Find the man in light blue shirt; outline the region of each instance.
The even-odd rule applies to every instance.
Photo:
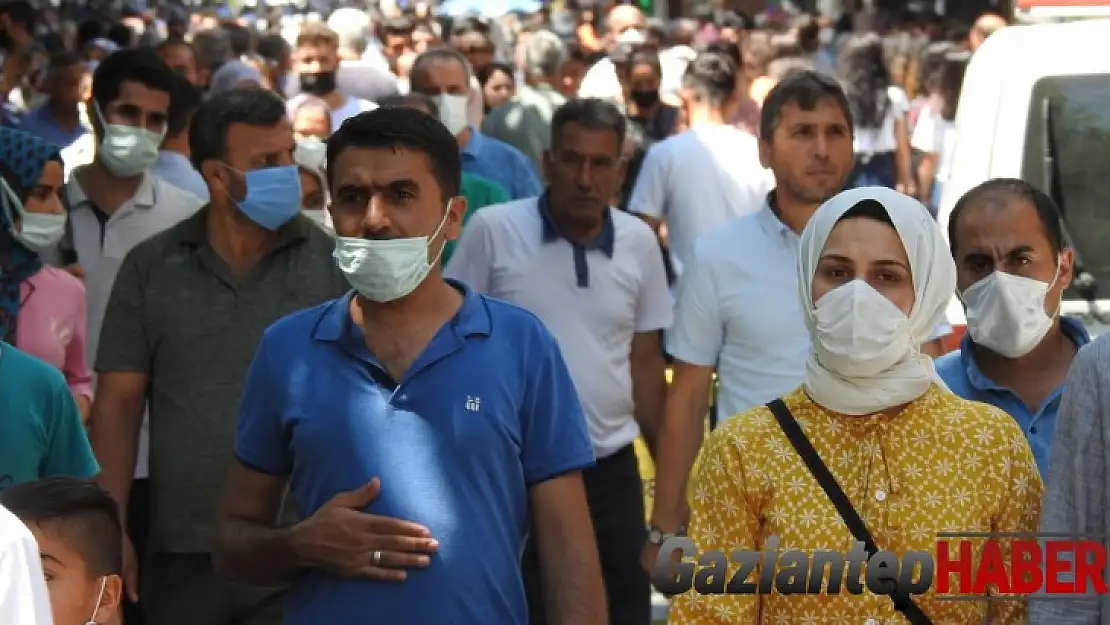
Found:
[[[0,341],[0,492],[14,485],[50,476],[70,476],[84,479],[94,477],[100,470],[85,433],[79,410],[62,373],[47,363]]]
[[[468,124],[467,111],[470,94],[470,67],[465,57],[458,51],[448,48],[434,48],[420,55],[414,62],[410,72],[410,90],[436,99],[439,119],[456,138],[461,151],[463,171],[486,178],[501,185],[513,200],[540,196],[543,189],[535,166],[516,148],[482,133]]]
[[[203,102],[203,94],[182,75],[174,72],[171,76],[174,84],[168,114],[166,135],[160,148],[158,158],[151,167],[150,172],[174,186],[196,196],[204,202],[208,202],[210,198],[209,191],[203,177],[193,166],[189,159],[189,125],[194,114]]]
[[[968,331],[959,350],[941,357],[935,365],[940,376],[954,393],[966,399],[992,404],[1008,412],[1024,430],[1043,477],[1048,470],[1051,445],[1066,375],[1078,349],[1091,340],[1080,321],[1058,315],[1062,297],[1073,277],[1074,255],[1064,242],[1058,206],[1048,195],[1022,180],[994,178],[971,190],[958,201],[949,218],[948,234],[958,272],[958,288],[967,312]]]

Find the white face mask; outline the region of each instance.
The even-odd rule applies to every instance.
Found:
[[[96,615],[101,605],[106,587],[107,577],[103,577],[100,589],[92,615],[85,625],[98,625],[96,621]]]
[[[440,120],[455,137],[461,134],[468,126],[468,109],[469,95],[448,94],[444,93],[435,98],[438,109],[438,116]]]
[[[1041,342],[1053,325],[1055,316],[1059,313],[1059,301],[1052,316],[1045,313],[1046,296],[1059,277],[1059,260],[1055,276],[1050,284],[1000,271],[996,271],[972,285],[960,295],[965,305],[968,330],[973,341],[1007,358],[1019,358],[1029,353]]]
[[[26,213],[21,216],[21,227],[19,232],[13,231],[13,236],[27,247],[36,252],[41,252],[52,250],[63,239],[68,216],[64,213],[58,214]]]
[[[142,174],[156,161],[164,135],[152,132],[144,128],[106,123],[98,105],[94,102],[94,110],[103,128],[104,135],[98,147],[98,157],[113,174],[122,177],[130,177]]]
[[[814,345],[817,360],[828,370],[848,378],[876,377],[904,359],[914,348],[911,337],[909,317],[887,298],[862,280],[856,279],[827,293],[816,302],[814,313],[816,326]]]
[[[446,243],[445,240],[433,259],[428,258],[429,245],[439,234],[448,219],[446,213],[432,236],[426,236],[381,240],[370,240],[361,238],[337,237],[336,246],[333,256],[350,284],[358,293],[372,301],[380,303],[391,302],[409,295],[422,283],[441,256]]]

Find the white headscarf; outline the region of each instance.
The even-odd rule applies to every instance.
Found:
[[[956,289],[956,267],[939,228],[922,204],[907,196],[885,187],[863,187],[842,192],[819,207],[808,223],[801,237],[798,269],[799,294],[807,325],[814,342],[814,350],[807,362],[804,385],[807,392],[819,405],[839,413],[859,415],[870,414],[909,402],[922,396],[933,382],[945,386],[937,375],[931,358],[921,353],[920,348],[944,316],[944,312]],[[832,230],[844,214],[864,200],[875,200],[884,207],[902,241],[909,261],[915,297],[906,330],[909,334],[906,351],[894,365],[876,374],[831,370],[822,364],[822,347],[819,343],[812,286],[819,259]]]

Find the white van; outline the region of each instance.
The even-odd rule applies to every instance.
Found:
[[[1104,52],[1110,37],[1110,18],[1066,23],[1024,25],[1005,28],[992,35],[976,52],[968,66],[957,111],[957,138],[950,178],[943,186],[938,221],[947,233],[948,216],[957,200],[967,191],[990,178],[1022,178],[1048,193],[1060,204],[1066,230],[1086,276],[1077,272],[1077,279],[1066,292],[1062,313],[1078,317],[1094,335],[1110,330],[1110,56]],[[955,298],[947,311],[952,326],[963,326],[966,320],[961,304]],[[1082,288],[1084,284],[1095,284],[1096,290]]]

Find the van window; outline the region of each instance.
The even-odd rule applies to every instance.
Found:
[[[1022,170],[1022,178],[1046,191],[1060,204],[1072,242],[1085,268],[1097,279],[1099,297],[1110,296],[1110,204],[1110,106],[1110,74],[1048,77],[1040,79],[1033,88]],[[1078,295],[1069,289],[1067,299],[1079,299]]]

